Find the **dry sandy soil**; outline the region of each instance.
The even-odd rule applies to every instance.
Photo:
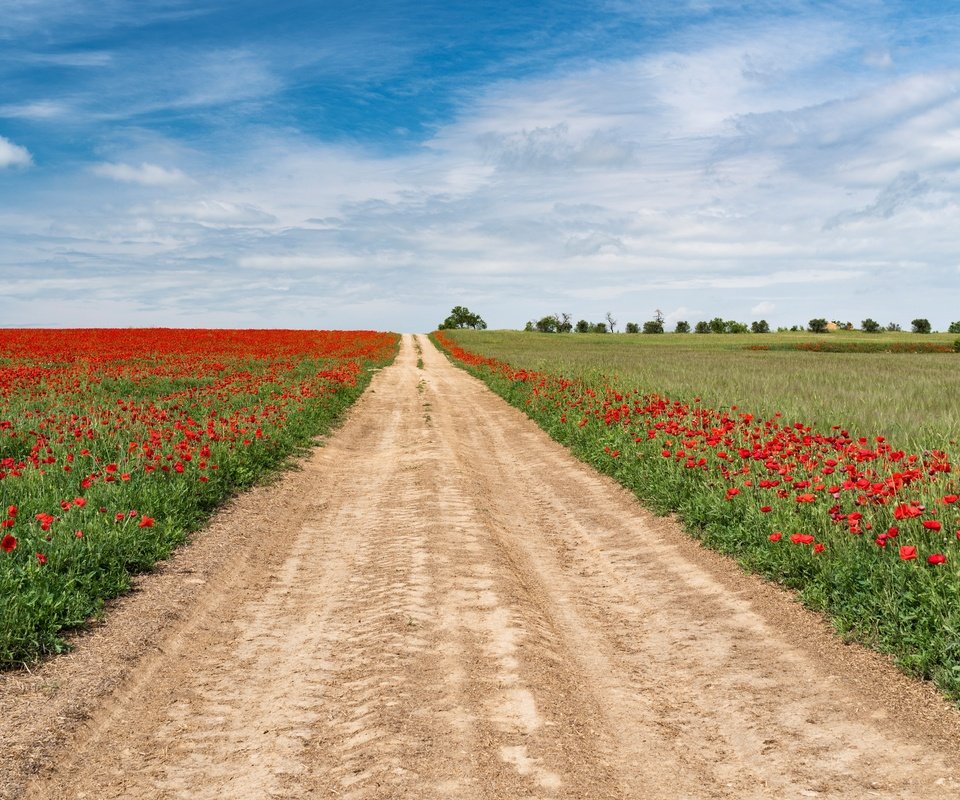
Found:
[[[814,614],[684,536],[672,522],[648,515],[625,490],[581,464],[473,378],[449,365],[425,338],[405,337],[397,363],[379,373],[346,422],[296,470],[237,499],[156,573],[139,579],[135,593],[111,605],[106,621],[77,639],[75,651],[28,672],[0,675],[0,796],[7,798],[690,798],[947,798],[960,796],[958,714],[930,688],[899,675],[882,657],[841,643]]]

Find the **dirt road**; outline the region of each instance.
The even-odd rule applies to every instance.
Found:
[[[878,656],[839,643],[816,617],[642,510],[625,491],[583,466],[475,380],[453,367],[423,338],[406,337],[397,364],[381,372],[345,423],[299,470],[240,498],[135,594],[118,603],[106,624],[80,640],[76,652],[29,675],[6,675],[0,681],[0,751],[4,797],[53,798],[713,798],[946,798],[960,796],[958,715],[928,687],[905,679]]]

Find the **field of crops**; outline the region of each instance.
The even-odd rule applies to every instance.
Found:
[[[291,453],[328,428],[367,385],[372,369],[390,362],[397,350],[397,335],[369,332],[90,329],[86,330],[0,330],[0,596],[5,600],[0,622],[0,665],[9,666],[64,647],[59,632],[97,614],[104,601],[127,588],[132,573],[149,569],[200,524],[227,495],[281,464]]]
[[[796,590],[808,605],[829,613],[839,631],[892,654],[908,671],[934,680],[951,697],[960,698],[960,487],[954,450],[960,429],[960,415],[955,399],[960,391],[960,355],[953,353],[866,353],[744,349],[749,345],[808,341],[811,337],[630,336],[448,331],[433,336],[456,362],[472,371],[585,461],[618,479],[658,512],[676,512],[691,532],[709,545],[737,557],[742,564]]]

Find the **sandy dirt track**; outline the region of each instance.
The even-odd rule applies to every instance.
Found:
[[[396,364],[380,372],[341,428],[296,471],[237,499],[157,573],[146,577],[71,654],[27,673],[0,675],[0,796],[7,798],[609,798],[960,798],[959,717],[930,687],[906,679],[875,654],[841,644],[813,614],[685,537],[672,522],[651,517],[624,490],[580,464],[476,380],[451,366],[424,337],[406,337]]]

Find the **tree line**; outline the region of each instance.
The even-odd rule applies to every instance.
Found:
[[[573,324],[571,314],[565,313],[547,315],[535,321],[531,320],[525,324],[524,330],[548,333],[617,333],[617,321],[608,311],[604,321],[592,322],[582,319]],[[715,317],[710,320],[699,321],[691,328],[689,321],[681,320],[674,323],[673,333],[721,334],[770,333],[771,327],[765,318],[748,323]],[[825,333],[832,330],[857,331],[852,322],[831,321],[824,318],[813,318],[805,325],[796,325],[776,328],[777,332],[802,332]],[[627,322],[623,331],[628,334],[661,334],[666,332],[665,315],[658,309],[652,319],[642,323]],[[868,317],[861,322],[859,330],[869,333],[877,333],[882,331],[897,332],[903,329],[898,323],[891,322],[884,326]],[[911,322],[912,333],[933,333],[931,323],[926,318],[918,318]],[[960,333],[960,320],[949,324],[948,333]]]
[[[617,321],[610,312],[606,312],[604,321],[592,322],[582,319],[574,323],[570,313],[551,314],[525,324],[524,330],[548,333],[617,333]],[[770,333],[771,329],[767,321],[763,319],[747,323],[716,317],[708,321],[698,321],[692,329],[688,321],[682,320],[675,322],[673,333],[719,334]],[[455,306],[448,317],[437,326],[439,330],[459,328],[486,329],[487,325],[481,317],[463,306]],[[777,332],[804,332],[825,333],[831,330],[857,331],[852,322],[829,321],[825,318],[813,318],[804,326],[777,327]],[[624,332],[630,334],[661,334],[666,332],[665,319],[661,309],[656,309],[653,319],[642,323],[626,322]],[[890,322],[885,327],[870,317],[861,321],[859,330],[866,333],[897,332],[903,330],[898,323]],[[911,332],[924,334],[933,332],[931,324],[927,318],[918,318],[911,321]],[[948,333],[960,334],[960,320],[949,324]]]

